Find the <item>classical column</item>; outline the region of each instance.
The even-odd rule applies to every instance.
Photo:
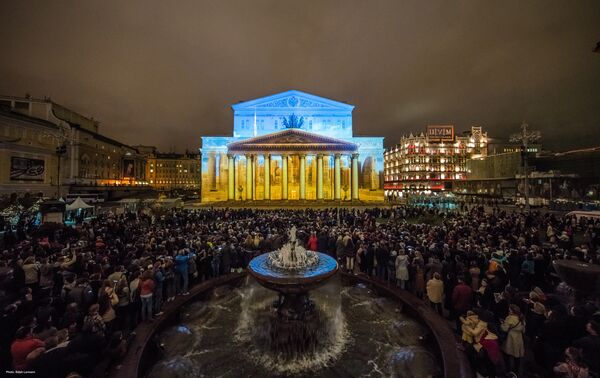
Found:
[[[351,190],[351,199],[353,200],[357,200],[359,199],[359,195],[358,191],[359,189],[359,185],[358,174],[359,176],[358,167],[358,159],[359,155],[358,153],[354,153],[353,155],[352,153],[351,166],[352,171]]]
[[[227,155],[228,159],[228,200],[235,200],[235,158],[233,155],[229,154]]]
[[[340,158],[341,158],[340,154],[335,154],[334,161],[334,199],[336,200],[340,200],[341,198],[341,173]]]
[[[248,154],[247,156],[246,154],[246,200],[252,200],[253,196],[253,171],[252,156]]]
[[[209,175],[210,191],[216,191],[217,189],[216,173],[217,165],[217,159],[216,154],[215,152],[211,152],[208,157],[208,167]]]
[[[269,200],[271,199],[270,186],[270,162],[271,156],[270,154],[266,154],[265,156],[264,154],[264,198],[265,200]]]
[[[318,153],[317,158],[317,199],[322,201],[323,197],[323,155]]]
[[[255,200],[257,199],[256,186],[256,182],[257,168],[258,160],[257,155],[253,155],[252,158],[252,199]]]
[[[303,154],[299,156],[300,160],[300,170],[299,175],[300,175],[299,179],[300,183],[300,200],[302,200],[306,199],[306,155]]]
[[[288,199],[288,155],[282,155],[282,176],[281,183],[282,189],[282,193],[281,197],[283,201]]]

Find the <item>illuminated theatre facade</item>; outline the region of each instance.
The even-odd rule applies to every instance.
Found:
[[[234,117],[233,137],[214,136],[202,137],[202,201],[311,200],[346,200],[383,201],[383,137],[354,137],[352,127],[352,113],[354,106],[294,90],[232,105]]]

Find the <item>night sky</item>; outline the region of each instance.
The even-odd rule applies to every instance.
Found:
[[[229,105],[293,88],[354,105],[354,134],[386,137],[386,146],[396,144],[403,133],[424,131],[426,124],[454,124],[459,132],[473,125],[482,125],[491,137],[502,138],[517,130],[523,120],[544,133],[544,145],[555,150],[600,145],[600,54],[591,52],[600,38],[600,0],[570,2],[562,0],[518,1],[422,1],[355,1],[218,0],[212,1],[0,1],[0,94],[46,96],[81,113],[100,120],[102,132],[125,143],[157,145],[162,150],[198,149],[201,135],[231,135],[233,116]]]

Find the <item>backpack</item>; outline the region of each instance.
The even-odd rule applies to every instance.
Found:
[[[494,273],[499,270],[500,266],[500,265],[497,261],[493,260],[491,260],[489,264],[489,272]]]
[[[81,293],[81,300],[82,308],[88,309],[95,301],[95,298],[93,290],[91,286],[90,285],[86,285],[82,288]]]
[[[134,304],[141,304],[141,281],[138,281],[138,284],[136,288],[133,293],[132,298]]]

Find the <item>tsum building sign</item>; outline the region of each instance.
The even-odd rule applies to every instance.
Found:
[[[454,141],[454,126],[450,125],[428,125],[427,128],[427,137],[428,141],[433,142],[450,142]]]

